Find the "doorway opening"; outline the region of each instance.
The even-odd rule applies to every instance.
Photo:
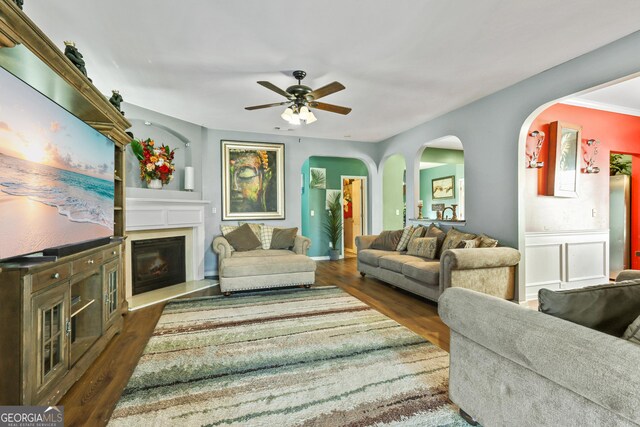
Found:
[[[355,257],[357,250],[355,244],[355,238],[364,234],[367,227],[366,221],[367,215],[366,209],[367,205],[366,194],[367,196],[367,177],[361,176],[341,176],[342,183],[341,188],[343,207],[343,225],[342,252],[345,258],[351,257]]]
[[[621,271],[632,268],[632,230],[633,214],[632,209],[635,200],[632,182],[634,180],[632,163],[640,161],[640,156],[635,156],[631,154],[611,152],[610,157],[609,200],[609,279],[614,281]]]

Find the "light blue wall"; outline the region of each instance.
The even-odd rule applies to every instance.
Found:
[[[453,204],[459,204],[460,198],[459,191],[458,180],[464,178],[464,165],[449,164],[441,166],[420,170],[420,196],[419,200],[423,200],[424,205],[423,210],[423,217],[435,220],[437,216],[436,212],[431,210],[432,203],[442,203],[449,207]],[[455,187],[454,198],[434,200],[432,198],[432,180],[449,176],[455,176],[454,183]],[[451,211],[449,210],[445,213],[445,217],[451,216]]]
[[[327,189],[341,190],[341,176],[361,176],[368,177],[368,171],[366,166],[362,161],[355,159],[331,157],[311,157],[304,165],[302,170],[305,184],[302,201],[302,234],[312,239],[312,246],[309,252],[309,256],[328,256],[329,241],[323,230],[323,224],[326,217],[326,190]],[[326,170],[326,189],[320,189],[309,189],[309,176],[311,167],[322,168]],[[309,215],[312,209],[316,215]],[[341,241],[337,244],[341,247]]]

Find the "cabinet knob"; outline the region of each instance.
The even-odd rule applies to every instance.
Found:
[[[117,253],[118,252],[114,250],[113,252],[112,250],[112,255],[116,255]]]
[[[60,274],[57,272],[52,274],[51,273],[51,277],[52,279],[56,279],[60,278]]]
[[[92,259],[91,259],[86,262],[89,264],[94,264],[94,260]]]

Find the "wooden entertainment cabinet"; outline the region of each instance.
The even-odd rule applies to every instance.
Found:
[[[123,315],[127,310],[123,283],[125,216],[125,149],[131,138],[125,132],[131,124],[63,54],[63,40],[53,43],[12,0],[0,0],[0,66],[24,81],[112,140],[115,144],[114,209],[114,237],[110,243],[51,261],[43,258],[0,263],[0,405],[54,405],[84,373],[115,335],[122,330]]]

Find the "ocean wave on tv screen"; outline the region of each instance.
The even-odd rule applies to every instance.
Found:
[[[0,154],[0,191],[10,195],[26,197],[30,199],[56,208],[60,214],[65,216],[71,221],[76,222],[97,224],[113,230],[114,183],[109,181],[16,158]]]

